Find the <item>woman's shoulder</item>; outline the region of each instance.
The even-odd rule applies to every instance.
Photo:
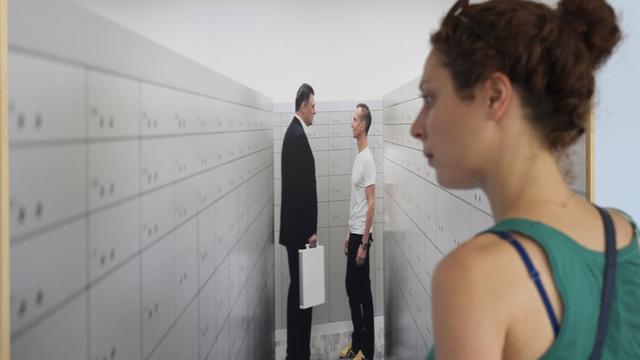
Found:
[[[435,270],[433,283],[434,291],[440,288],[451,287],[447,292],[453,292],[452,296],[459,296],[463,297],[473,295],[475,301],[471,304],[479,306],[501,307],[506,305],[511,297],[505,295],[522,281],[520,272],[509,271],[512,269],[520,269],[523,265],[511,246],[495,234],[491,233],[483,233],[477,235],[465,242],[443,258]],[[489,302],[484,305],[483,300]]]

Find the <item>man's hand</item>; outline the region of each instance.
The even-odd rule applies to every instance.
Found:
[[[358,248],[357,254],[355,260],[357,265],[359,266],[363,265],[366,259],[366,251],[363,244],[360,244],[360,246]]]
[[[344,252],[345,256],[348,256],[348,248],[349,236],[347,236],[344,240]]]
[[[308,240],[309,246],[310,247],[312,248],[317,246],[318,240],[318,238],[316,234],[314,234],[310,236]]]

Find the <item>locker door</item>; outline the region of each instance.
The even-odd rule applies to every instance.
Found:
[[[174,138],[159,138],[157,139],[145,139],[141,140],[141,168],[140,172],[141,176],[140,182],[142,187],[141,191],[146,191],[161,186],[165,185],[173,181],[173,164],[174,160],[173,147]]]
[[[147,194],[141,199],[142,214],[141,223],[141,230],[142,248],[146,247],[174,228],[174,192],[172,186],[168,186]]]
[[[342,175],[347,175],[351,174],[351,167],[352,163],[351,158],[351,150],[338,150],[334,151],[329,151],[329,176]]]
[[[350,196],[351,176],[349,175],[345,175],[341,176],[333,176],[329,178],[329,201],[349,200]]]
[[[11,329],[13,333],[21,329],[58,305],[67,298],[82,289],[88,283],[86,251],[86,220],[82,219],[13,245],[10,252],[11,262],[11,298],[10,302],[11,314]]]
[[[174,133],[175,114],[175,95],[173,91],[167,88],[142,82],[140,86],[141,130],[142,137],[156,135],[166,135]]]
[[[198,214],[198,258],[199,264],[198,268],[199,272],[199,287],[202,287],[209,279],[218,264],[216,261],[215,246],[215,207],[211,206]]]
[[[199,313],[199,332],[200,340],[199,339],[201,359],[204,359],[209,350],[213,345],[216,338],[215,300],[215,281],[208,281],[201,289],[198,297]]]
[[[173,143],[174,147],[173,152],[174,156],[173,179],[178,180],[187,177],[196,173],[201,167],[198,161],[199,160],[198,153],[198,136],[185,136],[176,138]]]
[[[179,315],[195,295],[198,289],[197,272],[197,219],[193,218],[175,230],[173,235],[175,242],[175,247],[176,271],[174,276],[176,293],[176,310]]]
[[[168,330],[176,318],[176,283],[170,280],[175,278],[176,268],[175,240],[172,233],[145,251],[142,256],[142,341],[143,357],[147,357]]]
[[[183,223],[197,213],[198,207],[198,181],[197,177],[192,177],[179,182],[174,185],[174,195],[175,199],[174,214],[174,218],[177,224]]]
[[[8,58],[9,65],[9,117],[8,124],[11,143],[59,140],[84,139],[86,131],[84,106],[86,102],[85,83],[85,71],[81,68],[30,56],[11,51]]]
[[[95,143],[89,145],[89,205],[90,209],[95,209],[102,206],[110,204],[136,194],[140,193],[139,178],[140,160],[139,149],[139,144],[137,140],[131,140],[106,143]]]
[[[140,250],[140,200],[137,198],[119,205],[97,213],[91,214],[89,218],[89,249],[90,277],[91,281],[109,271],[126,259]]]
[[[66,145],[46,148],[46,157],[42,148],[12,150],[10,157],[10,167],[9,171],[10,181],[10,229],[12,239],[31,231],[74,217],[86,211],[86,145]]]
[[[139,107],[140,102],[139,93],[139,82],[100,72],[89,69],[88,77],[89,138],[136,136],[140,135]]]
[[[198,330],[198,321],[197,302],[194,300],[178,320],[173,330],[176,332],[177,346],[179,353],[179,357],[176,359],[187,360],[198,360],[199,347]]]
[[[140,359],[140,319],[141,315],[140,302],[140,259],[137,257],[100,282],[94,287],[89,290],[90,308],[90,323],[91,333],[90,346],[91,352],[90,359]]]
[[[83,294],[70,302],[23,335],[17,338],[12,339],[11,358],[16,360],[29,359],[48,359],[55,360],[84,359],[88,356],[87,321],[87,296]]]

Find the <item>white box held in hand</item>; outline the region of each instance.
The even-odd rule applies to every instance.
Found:
[[[325,277],[324,246],[319,245],[311,249],[307,243],[307,248],[298,250],[299,261],[300,289],[300,308],[304,309],[325,303]]]

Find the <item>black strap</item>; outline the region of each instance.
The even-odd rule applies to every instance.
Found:
[[[612,220],[608,212],[598,207],[597,207],[604,224],[606,244],[605,253],[605,266],[603,280],[602,296],[599,319],[597,332],[595,341],[591,355],[589,360],[599,360],[601,356],[604,347],[604,343],[606,338],[610,312],[613,298],[615,281],[616,259],[617,254],[616,243],[616,236]]]

